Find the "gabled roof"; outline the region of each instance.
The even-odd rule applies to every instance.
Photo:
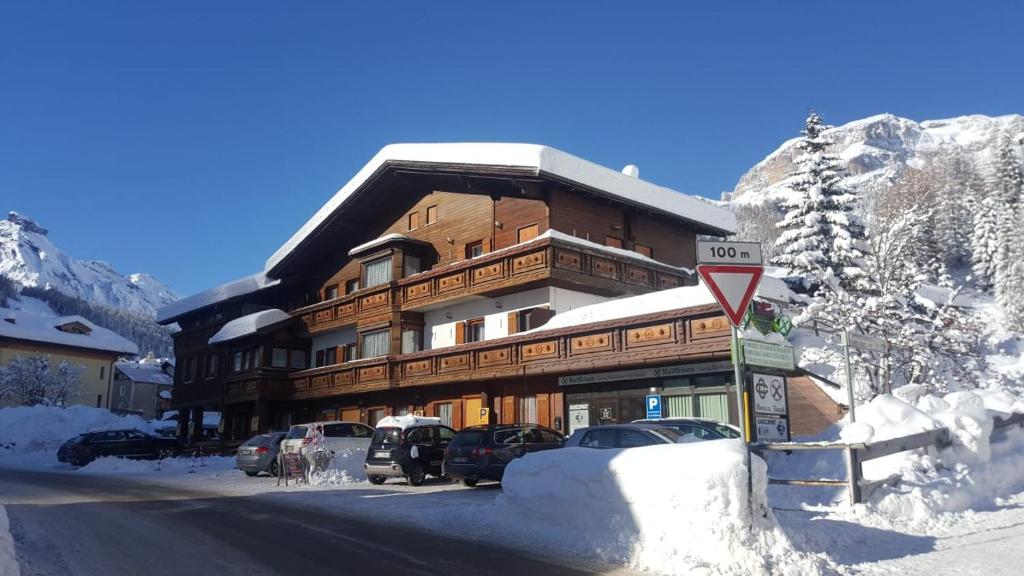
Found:
[[[596,195],[607,197],[690,221],[706,232],[728,234],[735,232],[735,217],[732,212],[695,197],[683,194],[590,162],[550,147],[532,144],[488,143],[428,143],[424,144],[395,144],[384,147],[309,220],[266,261],[265,270],[272,273],[294,252],[319,230],[381,171],[391,165],[421,165],[450,169],[464,169],[468,172],[475,168],[506,169],[559,179],[586,189]]]
[[[218,303],[257,292],[280,284],[281,280],[269,278],[264,272],[259,272],[181,299],[166,305],[157,311],[156,321],[161,324],[169,324],[186,314]]]
[[[68,316],[58,317],[41,315],[25,311],[0,308],[0,338],[5,338],[108,352],[123,354],[138,354],[138,346],[114,332],[99,326],[80,316]],[[77,324],[88,328],[88,334],[64,331],[59,328],[69,324]]]
[[[163,371],[160,364],[147,363],[127,361],[122,361],[115,362],[115,369],[133,382],[138,382],[165,385],[173,385],[173,376]]]

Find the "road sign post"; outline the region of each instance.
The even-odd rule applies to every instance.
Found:
[[[878,338],[868,336],[852,332],[849,330],[844,330],[842,334],[842,342],[844,351],[846,366],[847,392],[850,417],[850,423],[855,422],[855,399],[853,390],[855,373],[852,363],[852,359],[850,349],[854,348],[876,352],[883,353],[887,350],[887,345],[885,341]]]

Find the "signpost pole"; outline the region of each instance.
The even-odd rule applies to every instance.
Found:
[[[846,367],[847,393],[850,418],[851,423],[855,422],[855,401],[853,389],[854,383],[854,372],[851,359],[849,337],[848,332],[844,330],[842,334],[842,341],[844,348]]]
[[[732,325],[731,331],[734,369],[734,383],[736,390],[737,413],[744,449],[744,463],[747,473],[747,508],[750,514],[750,526],[753,530],[754,509],[752,494],[751,443],[751,439],[745,389],[746,385],[742,363],[742,353],[740,349],[740,342],[737,326]]]

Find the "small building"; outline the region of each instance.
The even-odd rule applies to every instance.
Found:
[[[15,358],[21,356],[47,356],[54,367],[63,360],[81,369],[82,386],[80,392],[68,400],[68,404],[78,404],[105,408],[109,408],[114,364],[120,357],[139,353],[136,344],[109,330],[96,325],[81,316],[46,316],[26,311],[0,308],[0,366],[6,366]],[[0,398],[0,405],[12,403],[11,398]]]
[[[157,419],[171,406],[174,367],[172,362],[164,358],[157,358],[150,352],[146,357],[138,361],[122,360],[117,361],[114,366],[114,379],[112,393],[111,410],[116,413],[125,414],[136,414],[148,420]]]

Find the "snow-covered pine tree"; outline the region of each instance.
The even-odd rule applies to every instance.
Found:
[[[1020,219],[1024,202],[1024,172],[1014,147],[1014,143],[1008,137],[1004,137],[1000,142],[997,154],[993,195],[996,200],[996,244],[997,244],[994,279],[996,299],[1010,320],[1019,326],[1024,320],[1024,270],[1020,261],[1024,253],[1020,246],[1024,239],[1020,224]]]
[[[830,144],[822,134],[828,127],[821,116],[812,110],[806,119],[802,138],[796,147],[803,153],[794,160],[798,168],[784,183],[793,192],[782,204],[785,215],[778,225],[781,232],[775,244],[778,253],[770,263],[789,269],[794,276],[802,278],[805,288],[814,293],[820,292],[824,282],[834,283],[840,290],[855,291],[866,289],[864,261],[866,247],[864,226],[856,212],[857,196],[839,185],[845,168],[841,159],[826,152]]]

